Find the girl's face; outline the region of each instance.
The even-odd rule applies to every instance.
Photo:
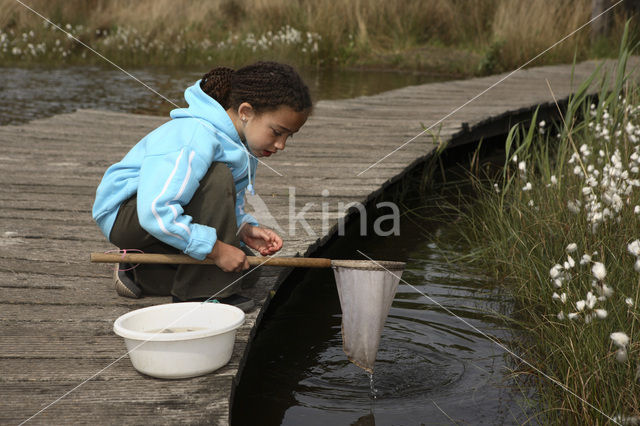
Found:
[[[238,108],[238,113],[241,123],[241,131],[239,132],[241,139],[245,140],[253,154],[257,157],[266,157],[270,156],[278,151],[284,150],[288,138],[298,131],[307,120],[309,112],[297,112],[287,106],[280,106],[278,109],[257,114],[249,104],[245,103]]]

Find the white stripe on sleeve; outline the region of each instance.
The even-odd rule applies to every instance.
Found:
[[[161,218],[157,211],[156,206],[158,200],[163,196],[167,189],[171,181],[175,175],[179,165],[179,163],[184,152],[184,149],[180,151],[180,152],[173,169],[171,173],[167,179],[161,192],[153,201],[151,205],[151,209],[154,216],[162,232],[167,235],[175,237],[184,241],[183,237],[177,234],[175,234],[167,230],[163,223]],[[174,209],[174,223],[177,213]]]

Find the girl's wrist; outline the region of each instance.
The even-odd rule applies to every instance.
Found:
[[[245,239],[249,234],[255,226],[248,223],[249,222],[244,222],[238,231],[238,235],[240,238],[240,240],[246,243]]]
[[[206,256],[214,260],[218,259],[220,255],[221,250],[223,250],[223,247],[222,247],[225,243],[217,239],[213,246],[211,252]]]
[[[253,226],[247,222],[243,222],[237,232],[238,235],[241,236],[247,231],[248,227]]]

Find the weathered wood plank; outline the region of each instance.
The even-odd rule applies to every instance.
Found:
[[[168,424],[182,422],[209,424],[226,424],[227,406],[210,399],[211,389],[219,389],[223,392],[229,392],[232,380],[229,376],[210,375],[204,380],[191,379],[189,387],[181,386],[178,381],[159,381],[140,376],[134,380],[90,381],[74,392],[33,419],[29,424],[59,424],[61,418],[66,420],[62,423],[75,424],[84,424],[109,423],[117,424],[146,423],[150,418],[154,418],[154,424]],[[78,383],[54,381],[50,383],[44,382],[0,383],[0,392],[3,396],[3,406],[12,408],[0,410],[0,422],[14,424],[25,420],[75,387]]]

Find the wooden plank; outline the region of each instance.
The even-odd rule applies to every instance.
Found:
[[[73,303],[71,304],[39,304],[35,310],[30,304],[22,304],[2,303],[0,306],[2,313],[2,321],[8,324],[12,321],[24,321],[45,326],[49,323],[54,322],[81,322],[85,323],[96,322],[106,322],[112,324],[119,316],[128,312],[132,309],[132,305],[93,305]],[[146,298],[143,304],[149,306],[161,302],[155,298]],[[2,374],[0,374],[0,380],[2,380]],[[135,306],[142,306],[141,303]]]
[[[188,418],[191,423],[226,424],[225,417],[228,413],[228,406],[210,398],[212,389],[218,389],[222,392],[230,392],[232,378],[226,375],[208,375],[206,380],[189,379],[186,386],[178,381],[160,381],[142,377],[132,380],[90,381],[61,401],[49,408],[33,420],[29,424],[94,424],[100,419],[99,423],[148,423],[149,419],[158,418],[158,423],[183,422]],[[55,381],[51,383],[45,382],[0,383],[0,392],[3,396],[3,406],[12,408],[0,410],[0,422],[14,424],[25,420],[75,387],[78,383]]]

